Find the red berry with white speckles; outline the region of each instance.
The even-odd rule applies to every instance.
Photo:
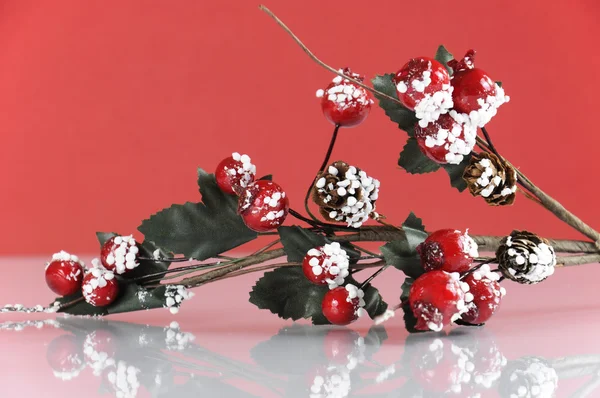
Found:
[[[341,286],[328,291],[325,295],[322,302],[322,310],[324,315],[330,323],[337,325],[347,325],[355,321],[365,313],[364,307],[365,303],[363,298],[365,292],[350,283],[344,287]]]
[[[370,93],[362,87],[340,76],[336,76],[331,83],[325,90],[319,89],[316,94],[318,98],[321,98],[321,105],[324,115],[332,124],[344,127],[354,127],[362,123],[369,114],[373,100]],[[361,82],[365,79],[358,74],[352,73],[349,67],[339,71],[343,74]]]
[[[278,228],[285,220],[287,216],[289,208],[289,201],[281,186],[271,181],[265,180],[258,180],[251,184],[240,194],[238,211],[247,226],[251,229],[258,232],[264,232]]]
[[[451,82],[453,87],[453,91],[452,95],[454,107],[457,111],[469,115],[473,125],[482,127],[490,121],[492,117],[496,115],[498,107],[509,101],[509,97],[505,95],[504,90],[497,84],[481,69],[475,68],[474,63],[475,50],[469,50],[465,56],[461,61],[455,60],[450,61],[448,64],[454,71]]]
[[[84,278],[82,286],[82,293],[86,302],[97,307],[104,307],[110,305],[117,298],[119,291],[118,281],[117,281],[113,272],[96,266],[90,270]]]
[[[399,70],[393,78],[399,100],[410,110],[414,110],[417,118],[420,119],[420,124],[424,127],[430,122],[437,120],[440,115],[448,112],[452,107],[452,88],[450,84],[450,77],[445,67],[440,63],[433,59],[425,57],[420,57],[412,59]]]
[[[409,294],[409,303],[412,311],[417,320],[416,325],[416,329],[425,331],[429,330],[436,331],[441,331],[443,327],[458,319],[467,309],[466,302],[469,297],[465,296],[465,288],[460,282],[458,273],[449,273],[440,270],[436,270],[424,274],[417,278],[411,287]]]
[[[437,121],[428,123],[426,127],[422,127],[417,123],[415,127],[415,137],[420,149],[427,157],[440,164],[460,164],[463,160],[465,156],[471,153],[476,143],[476,139],[477,131],[468,124],[463,124],[452,116],[458,116],[453,110],[450,113],[441,115]]]
[[[494,314],[498,308],[502,299],[507,291],[499,285],[500,274],[491,271],[489,265],[485,264],[475,271],[465,277],[462,281],[469,286],[469,291],[466,295],[470,295],[474,299],[467,305],[468,311],[460,318],[464,321],[471,324],[480,324],[488,321]]]
[[[134,238],[131,236],[115,236],[107,240],[102,247],[101,252],[101,263],[107,270],[112,271],[120,275],[130,271],[139,266],[137,259],[139,249]]]
[[[81,342],[76,336],[69,334],[62,334],[51,341],[48,345],[46,353],[46,357],[48,364],[54,372],[54,376],[64,381],[72,380],[78,376],[85,367],[85,363],[83,358]]]
[[[249,156],[244,154],[242,155],[236,152],[230,156],[221,161],[217,167],[215,173],[216,183],[222,191],[228,194],[234,195],[238,194],[245,189],[248,185],[254,181],[256,174],[256,167],[252,164]]]
[[[62,251],[53,255],[51,262],[47,264],[45,271],[45,277],[48,287],[55,293],[61,296],[67,296],[76,293],[81,287],[84,276],[84,270],[83,263],[79,261],[78,257],[70,254],[64,251]]]
[[[439,270],[450,272],[464,273],[470,269],[473,262],[474,258],[478,257],[478,247],[476,242],[469,236],[467,232],[463,233],[461,231],[450,229],[445,229],[436,231],[429,235],[427,239],[416,248],[420,255],[422,264],[426,271]]]
[[[327,284],[331,287],[336,287],[342,285],[345,279],[349,274],[349,258],[345,250],[341,248],[339,242],[336,242],[309,250],[304,258],[302,266],[305,276],[313,283],[319,285],[323,285]]]

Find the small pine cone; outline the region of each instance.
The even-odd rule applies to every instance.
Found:
[[[342,161],[336,161],[324,171],[318,174],[312,189],[313,200],[320,208],[320,213],[326,220],[336,222],[346,222],[350,227],[358,228],[370,217],[377,217],[375,210],[375,202],[378,196],[380,181],[370,177],[363,171]]]
[[[496,253],[500,270],[505,277],[519,283],[528,284],[533,284],[541,282],[554,273],[556,262],[556,256],[554,250],[547,240],[527,231],[513,231],[511,234],[503,239]]]
[[[517,177],[516,170],[510,165],[493,154],[489,153],[479,153],[472,156],[470,163],[464,170],[463,178],[466,182],[470,192],[474,196],[482,196],[488,204],[495,206],[512,205],[515,199],[517,187]]]

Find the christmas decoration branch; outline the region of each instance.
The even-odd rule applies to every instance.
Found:
[[[278,17],[265,7],[260,6],[315,62],[337,76],[325,89],[316,90],[324,116],[334,127],[324,159],[311,181],[304,200],[306,215],[290,207],[290,198],[270,174],[259,179],[249,156],[235,152],[218,164],[213,175],[198,168],[198,184],[202,201],[172,205],[145,219],[137,229],[145,236],[141,244],[131,235],[99,232],[100,254],[89,269],[75,256],[63,251],[55,254],[46,266],[46,282],[59,297],[49,307],[8,305],[1,312],[67,312],[74,315],[102,315],[166,307],[174,314],[193,294],[189,289],[252,273],[263,273],[250,292],[249,302],[284,319],[309,319],[314,325],[328,324],[347,325],[366,314],[379,324],[395,316],[396,310],[403,309],[405,326],[411,332],[438,331],[449,325],[480,326],[492,318],[507,291],[501,283],[538,284],[553,274],[556,268],[600,262],[599,233],[542,191],[498,152],[485,125],[495,116],[499,107],[510,100],[501,85],[475,66],[473,49],[458,61],[441,45],[434,58],[413,58],[396,73],[375,76],[371,86],[349,68],[336,70],[316,57]],[[547,239],[526,231],[514,231],[503,237],[474,235],[452,229],[427,231],[421,219],[412,213],[401,224],[390,221],[377,210],[380,182],[355,165],[330,159],[342,128],[354,127],[365,120],[376,100],[389,118],[409,136],[397,164],[412,175],[446,170],[453,187],[479,197],[493,207],[514,205],[517,191],[544,207],[592,241]],[[390,309],[372,283],[388,268],[395,268],[406,275],[400,291],[400,304]],[[230,251],[256,239],[270,239],[263,247],[246,256],[231,255]],[[360,247],[361,242],[382,242],[379,251]],[[289,214],[303,225],[284,225]],[[368,268],[375,270],[368,276],[358,272]]]

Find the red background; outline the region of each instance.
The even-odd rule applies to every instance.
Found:
[[[199,200],[195,182],[197,165],[212,170],[219,160],[234,151],[250,153],[261,174],[273,173],[276,179],[288,192],[293,206],[300,209],[304,191],[322,159],[332,128],[323,118],[314,93],[333,77],[315,64],[251,1],[133,1],[5,1],[0,2],[0,129],[2,149],[0,171],[0,254],[50,253],[63,249],[78,253],[96,250],[95,230],[133,232],[143,218],[169,204]],[[383,2],[306,0],[301,2],[269,0],[267,4],[325,61],[337,67],[348,66],[365,75],[397,71],[411,56],[432,55],[441,42],[458,56],[470,48],[478,49],[477,64],[502,83],[512,99],[488,126],[498,148],[540,186],[593,226],[599,228],[596,194],[598,129],[597,124],[600,58],[597,51],[599,5],[597,1],[387,1]],[[377,210],[399,223],[413,209],[431,230],[442,227],[470,228],[476,234],[505,234],[514,228],[525,228],[554,237],[579,237],[541,208],[521,196],[514,207],[496,209],[450,187],[444,172],[411,177],[395,165],[406,137],[376,107],[367,121],[358,128],[343,131],[334,155],[360,167],[383,182]]]

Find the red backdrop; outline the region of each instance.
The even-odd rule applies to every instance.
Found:
[[[0,215],[0,253],[51,253],[60,249],[89,253],[96,249],[94,230],[108,230],[127,233],[135,230],[141,219],[171,203],[197,200],[196,166],[211,170],[221,158],[235,150],[251,154],[261,173],[273,173],[299,209],[305,189],[323,156],[332,127],[323,119],[314,92],[333,77],[310,61],[274,23],[258,10],[255,1],[133,1],[41,1],[5,0],[0,3],[0,131],[2,136]],[[472,47],[478,50],[477,64],[503,83],[512,100],[488,126],[500,150],[539,185],[595,227],[600,227],[596,194],[598,129],[597,119],[600,59],[597,49],[599,5],[597,1],[485,1],[383,2],[306,0],[301,2],[269,0],[266,4],[291,26],[320,57],[336,67],[348,66],[368,76],[397,70],[411,56],[432,55],[441,42],[457,55]],[[399,223],[411,209],[421,216],[430,230],[441,227],[471,228],[476,233],[506,234],[513,228],[525,228],[557,237],[579,236],[542,209],[521,196],[514,207],[497,209],[450,188],[444,172],[412,177],[395,166],[405,138],[377,107],[359,128],[343,131],[334,155],[362,168],[383,182],[377,209]]]

